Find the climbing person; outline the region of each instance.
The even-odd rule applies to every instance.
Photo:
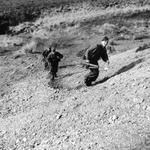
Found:
[[[57,44],[56,44],[51,47],[51,51],[48,55],[47,58],[48,62],[51,67],[50,73],[52,76],[52,78],[50,79],[54,80],[55,78],[56,76],[57,78],[58,67],[59,63],[63,57],[63,55],[57,51],[56,52]]]
[[[44,50],[42,54],[43,58],[44,66],[45,68],[43,69],[48,70],[49,68],[49,64],[47,58],[49,54],[51,51],[51,47],[48,49]]]
[[[107,53],[107,51],[106,47],[108,43],[109,40],[108,37],[106,37],[106,36],[102,39],[101,44],[96,44],[98,45],[93,48],[90,48],[85,52],[84,59],[86,59],[86,63],[88,68],[86,69],[90,69],[90,71],[85,77],[85,83],[87,86],[91,86],[91,83],[96,80],[99,74],[99,69],[98,60],[102,59],[103,61],[107,63],[107,67],[105,67],[105,70],[108,70],[109,60]]]

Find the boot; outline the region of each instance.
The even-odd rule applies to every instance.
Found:
[[[85,82],[86,86],[91,86],[92,82],[88,79],[86,79]]]
[[[54,76],[57,77],[58,77],[57,74],[56,72]]]
[[[54,76],[54,74],[51,79],[52,82],[55,78]]]

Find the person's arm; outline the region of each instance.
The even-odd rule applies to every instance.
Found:
[[[89,62],[89,51],[91,50],[88,49],[85,54],[85,60],[88,64]]]
[[[108,59],[106,62],[106,65],[104,69],[105,70],[107,71],[109,67],[110,62],[109,61]]]
[[[108,56],[107,51],[105,50],[102,56],[102,60],[106,63],[104,70],[108,70],[108,69],[110,62]]]
[[[42,55],[45,59],[46,55],[45,57],[46,53],[47,50],[44,50],[42,53]]]
[[[57,52],[57,56],[59,60],[60,58],[60,61],[63,57],[63,55],[61,53]]]
[[[90,53],[93,48],[93,47],[90,46],[85,53],[85,60],[88,64],[89,62],[89,58],[90,60],[89,55]]]

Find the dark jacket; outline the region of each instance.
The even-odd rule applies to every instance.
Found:
[[[63,57],[64,56],[60,53],[56,51],[57,52],[53,52],[49,53],[49,55],[47,57],[48,62],[53,63],[58,63]]]
[[[51,52],[50,48],[49,50],[44,50],[42,54],[45,59],[46,59],[50,52]]]
[[[108,57],[106,48],[101,45],[97,45],[96,47],[88,49],[85,54],[86,59],[90,61],[90,63],[95,64],[97,64],[99,59],[101,59],[105,62],[109,61],[108,60]]]

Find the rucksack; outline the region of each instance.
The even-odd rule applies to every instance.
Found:
[[[56,53],[54,52],[50,52],[47,58],[49,62],[56,62],[57,60]]]
[[[97,48],[97,46],[96,46],[94,47],[93,47],[87,50],[88,52],[89,50],[88,56],[90,60],[93,56],[93,50],[94,52]],[[83,57],[83,59],[87,59],[86,56],[86,51]]]
[[[42,54],[44,58],[47,58],[48,54],[49,56],[50,50],[45,50]]]

